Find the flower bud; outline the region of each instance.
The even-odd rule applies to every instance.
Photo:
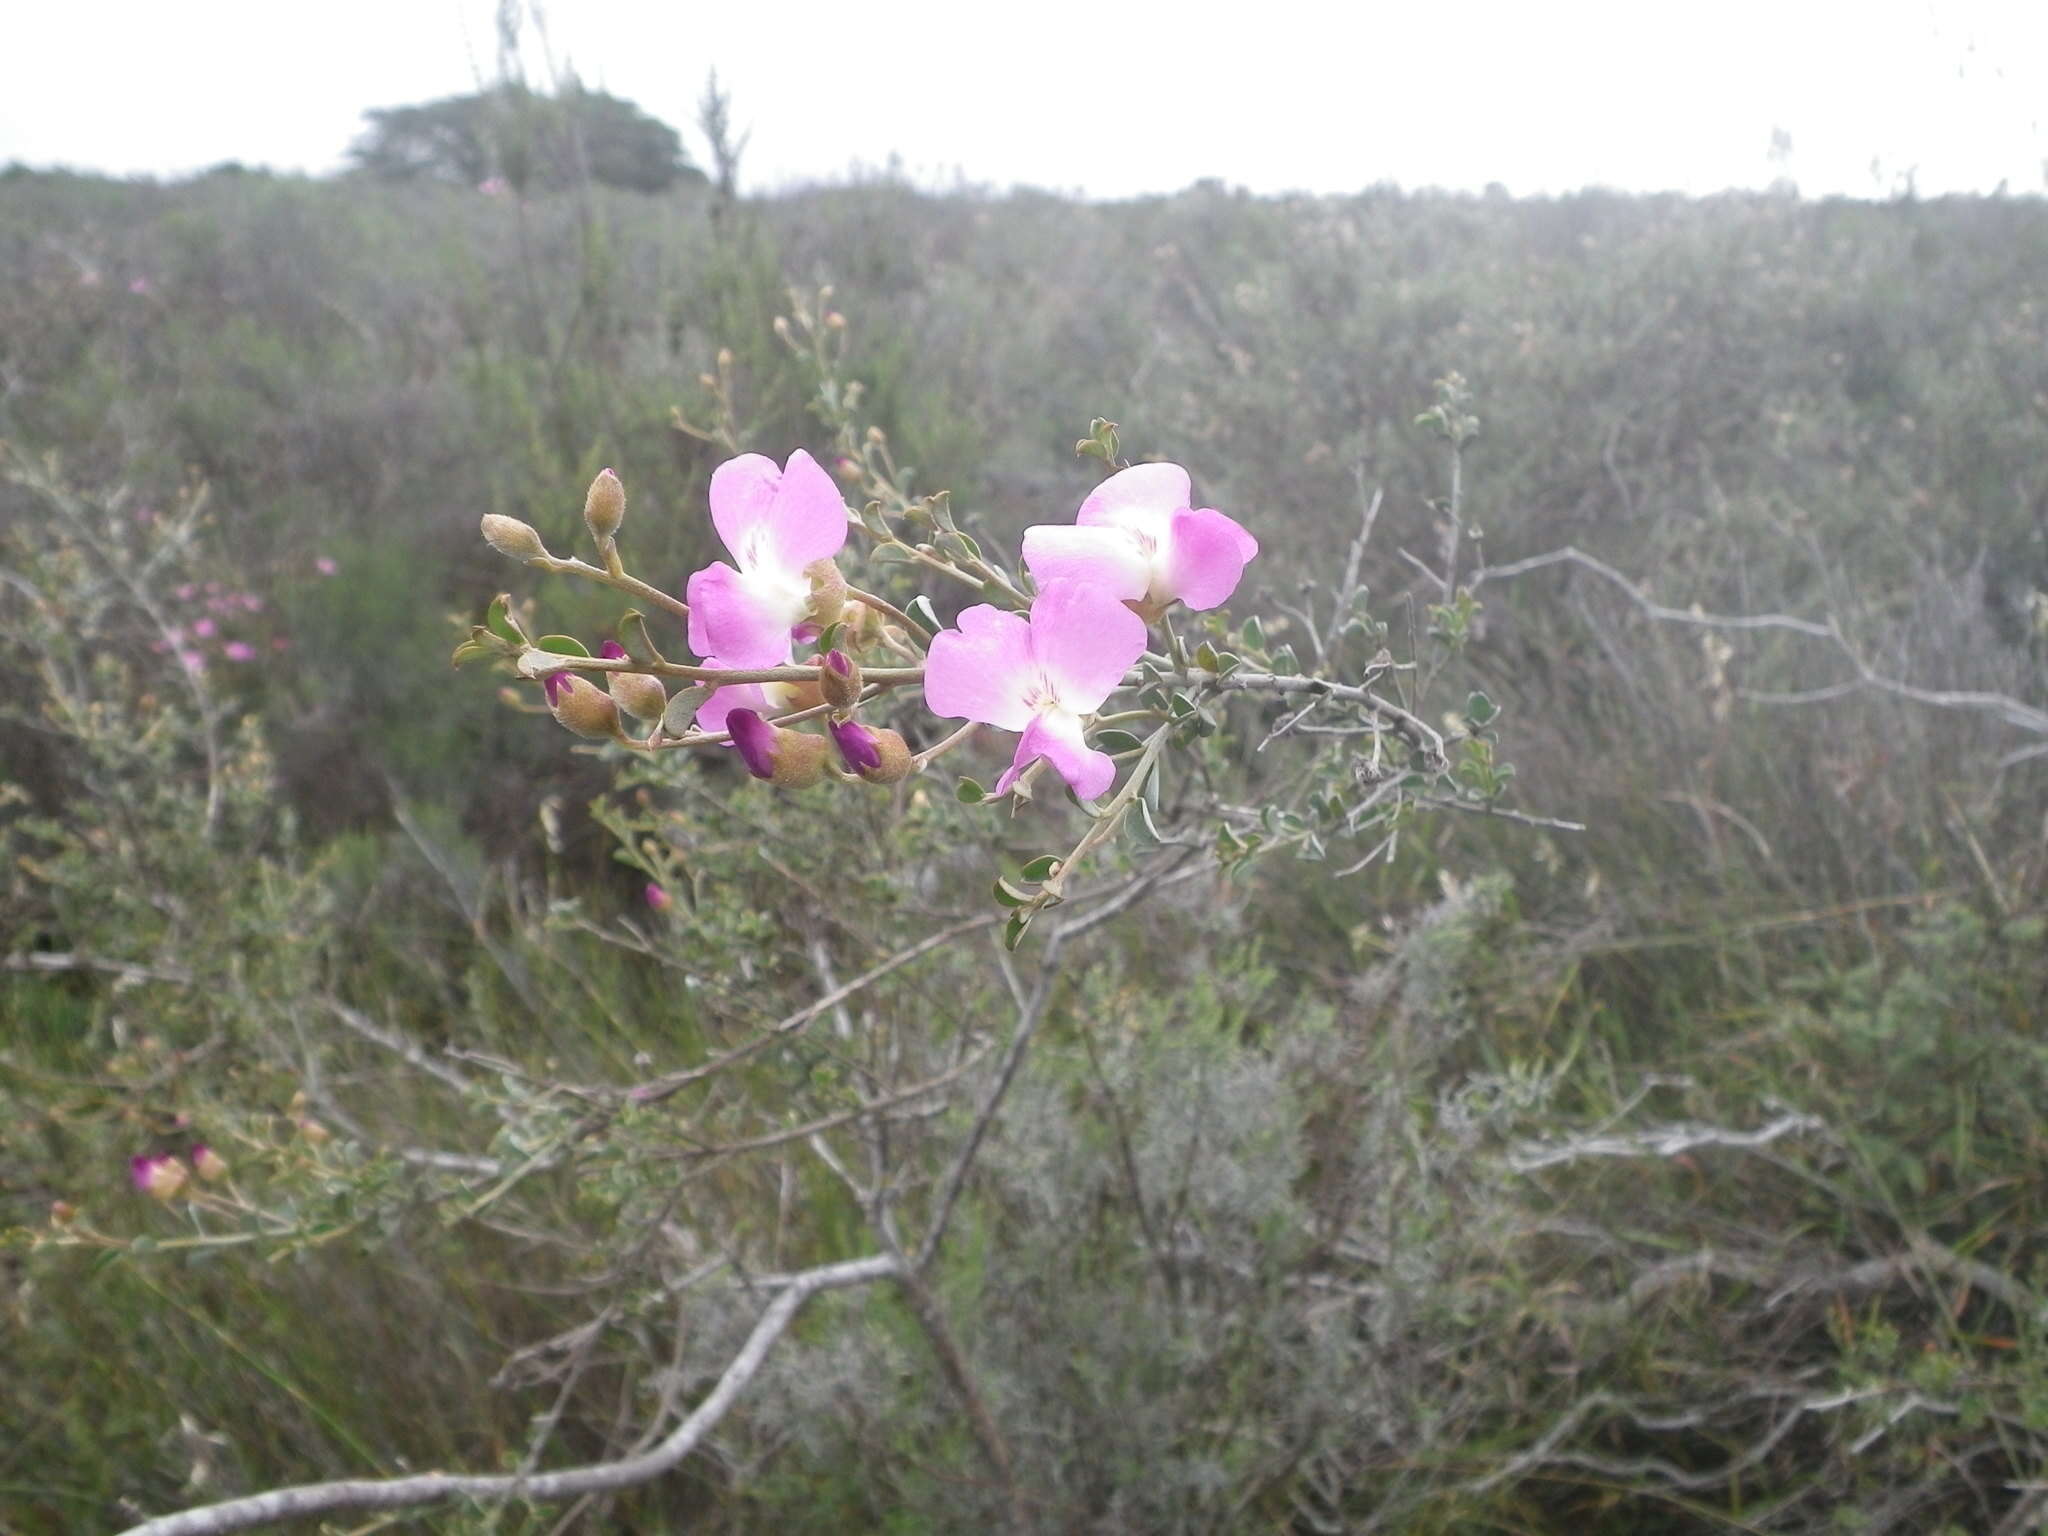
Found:
[[[610,695],[580,676],[567,672],[556,672],[548,675],[543,684],[548,701],[556,719],[575,734],[593,739],[609,739],[618,733],[618,709]]]
[[[813,562],[804,568],[804,575],[809,585],[810,597],[803,621],[816,626],[821,630],[837,621],[846,601],[846,583],[834,560],[827,558]]]
[[[655,677],[640,673],[611,672],[606,674],[607,687],[611,697],[620,710],[638,719],[651,722],[661,718],[667,706],[667,695],[663,686]],[[606,641],[601,648],[602,655],[609,658],[624,658],[628,653],[617,641]]]
[[[527,562],[546,557],[546,550],[537,532],[529,525],[517,519],[496,514],[484,514],[480,521],[481,531],[487,543],[496,551],[508,557]]]
[[[819,658],[819,686],[824,701],[836,710],[850,710],[859,702],[863,687],[862,674],[859,663],[835,648]]]
[[[191,1148],[190,1159],[193,1169],[203,1181],[217,1182],[227,1177],[230,1170],[226,1159],[206,1144],[198,1143]]]
[[[667,910],[672,903],[672,899],[661,884],[649,881],[644,888],[643,896],[650,909],[657,911]]]
[[[773,726],[752,709],[732,709],[726,726],[749,774],[783,788],[804,788],[816,783],[823,776],[828,745],[823,738]]]
[[[621,481],[612,469],[607,466],[594,478],[587,493],[584,511],[584,519],[594,541],[601,547],[614,537],[622,523],[625,510],[625,495]]]
[[[148,1156],[139,1155],[131,1159],[131,1181],[138,1190],[162,1201],[170,1201],[183,1189],[189,1178],[184,1165],[174,1157],[168,1155]]]
[[[870,782],[882,784],[895,783],[908,776],[914,766],[913,757],[900,734],[892,730],[874,730],[856,721],[831,721],[828,727],[842,760],[849,771]]]
[[[319,1146],[331,1140],[331,1133],[319,1122],[309,1117],[297,1120],[297,1129],[309,1144]]]
[[[70,1227],[76,1220],[79,1211],[74,1204],[62,1199],[52,1200],[49,1210],[49,1218],[52,1225],[59,1228]]]

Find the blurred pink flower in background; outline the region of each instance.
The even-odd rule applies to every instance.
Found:
[[[316,570],[322,577],[332,577],[338,573],[338,563],[331,557],[323,555],[316,557],[314,564]]]
[[[252,646],[242,641],[230,641],[222,647],[222,655],[228,660],[236,662],[247,662],[255,659],[256,651]]]

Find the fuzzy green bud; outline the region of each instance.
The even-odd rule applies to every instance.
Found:
[[[556,719],[575,734],[593,739],[610,739],[618,733],[618,708],[610,695],[582,677],[569,672],[556,672],[545,678],[545,692]]]
[[[835,710],[843,711],[850,710],[859,702],[863,688],[862,672],[858,661],[835,648],[819,658],[819,685],[823,700]]]
[[[638,719],[651,722],[662,718],[667,706],[667,696],[664,686],[653,676],[640,673],[610,672],[606,674],[608,692],[621,711]],[[606,641],[601,648],[601,654],[609,658],[625,658],[628,653],[617,641]]]
[[[612,469],[607,466],[594,478],[587,493],[584,514],[586,524],[594,541],[602,548],[616,535],[622,523],[625,510],[625,495],[621,481]]]
[[[538,533],[529,525],[517,519],[496,514],[484,514],[480,520],[481,531],[487,543],[500,554],[528,563],[546,557],[547,553]]]

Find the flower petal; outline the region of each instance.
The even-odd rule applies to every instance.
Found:
[[[769,780],[774,777],[776,728],[770,725],[754,710],[747,708],[734,708],[728,717],[727,728],[731,731],[733,744],[737,749],[749,773],[758,779]]]
[[[1085,500],[1077,512],[1076,523],[1082,526],[1117,526],[1164,537],[1171,515],[1190,506],[1191,484],[1187,469],[1171,462],[1135,465],[1108,478]]]
[[[1115,766],[1108,755],[1086,745],[1080,715],[1066,709],[1052,709],[1035,716],[1024,730],[1010,768],[998,779],[994,793],[1000,795],[1007,792],[1027,766],[1043,756],[1081,799],[1093,799],[1108,789],[1115,777]]]
[[[784,469],[760,454],[742,455],[719,466],[712,476],[709,493],[713,523],[728,550],[746,570],[767,563],[794,573],[814,561],[836,556],[847,538],[847,510],[836,484],[806,451],[793,451]]]
[[[739,571],[722,561],[691,574],[685,591],[690,608],[687,639],[698,656],[720,656],[726,666],[737,669],[782,665],[789,657],[791,631],[803,615],[807,596],[802,584],[776,579],[775,571]]]
[[[1145,649],[1146,625],[1112,591],[1072,579],[1050,582],[1033,601],[1030,619],[1031,644],[1039,667],[1063,708],[1078,715],[1092,712],[1104,702]]]
[[[1081,581],[1102,588],[1119,599],[1134,600],[1145,598],[1152,579],[1152,564],[1137,540],[1125,528],[1106,526],[1036,525],[1025,530],[1022,543],[1023,559],[1032,576],[1042,586],[1064,579]]]
[[[1038,667],[1032,652],[1032,628],[1022,616],[987,605],[976,605],[961,612],[955,629],[942,630],[932,639],[926,663],[924,694],[927,707],[938,716],[970,719],[1009,730],[1023,730],[1033,714],[1026,697],[1038,681]]]
[[[1240,524],[1214,508],[1178,511],[1173,517],[1165,583],[1169,594],[1182,600],[1190,610],[1212,609],[1227,600],[1239,585],[1246,563],[1258,553],[1258,543]]]
[[[858,774],[881,767],[881,756],[873,731],[858,721],[851,720],[839,721],[828,721],[828,730],[848,771]]]
[[[730,684],[717,688],[696,709],[693,722],[697,730],[707,732],[723,731],[729,729],[729,716],[735,709],[747,709],[763,715],[776,713],[763,684]],[[714,668],[728,667],[730,663],[717,659],[707,659],[703,665]]]

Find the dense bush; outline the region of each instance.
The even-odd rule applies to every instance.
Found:
[[[805,357],[773,338],[791,288],[834,283],[863,400],[912,496],[950,487],[963,528],[1001,548],[1089,487],[1071,445],[1092,412],[1184,463],[1262,538],[1245,612],[1306,661],[1335,626],[1297,584],[1329,575],[1384,489],[1362,564],[1371,621],[1453,701],[1484,689],[1520,774],[1504,804],[1585,832],[1465,814],[1415,818],[1381,862],[1256,860],[1219,877],[1210,827],[1174,885],[1067,947],[1041,998],[1043,1021],[920,1295],[888,1286],[820,1298],[716,1437],[673,1477],[578,1509],[593,1528],[1257,1530],[2033,1530],[2044,1473],[2042,915],[2041,590],[2048,587],[2048,212],[2035,202],[1240,197],[1212,188],[1115,207],[858,185],[733,206],[704,191],[554,195],[222,173],[168,188],[24,174],[0,181],[0,778],[6,780],[0,1071],[0,1526],[54,1533],[310,1477],[567,1464],[621,1455],[703,1394],[760,1313],[757,1277],[866,1252],[877,1168],[915,1238],[1039,975],[971,925],[706,1090],[639,1104],[620,1092],[753,1038],[937,926],[981,922],[989,866],[1044,851],[1046,819],[998,825],[933,774],[868,799],[779,797],[715,759],[631,766],[584,751],[445,657],[508,572],[474,537],[479,513],[519,517],[567,547],[582,486],[607,462],[632,477],[637,562],[679,576],[714,553],[701,513],[716,429],[771,454],[839,446]],[[1484,430],[1462,456],[1463,561],[1480,601],[1461,647],[1432,639],[1445,455],[1413,419],[1451,367],[1475,381]],[[1314,817],[1242,718],[1224,731],[1210,778]],[[233,1174],[164,1206],[128,1188],[128,1158],[217,1147]],[[1839,637],[1686,624],[1692,606],[1836,625]],[[560,1508],[431,1514],[448,1531],[553,1529]],[[615,608],[547,587],[547,628],[596,634]],[[1485,575],[1570,545],[1637,585],[1574,561]]]

